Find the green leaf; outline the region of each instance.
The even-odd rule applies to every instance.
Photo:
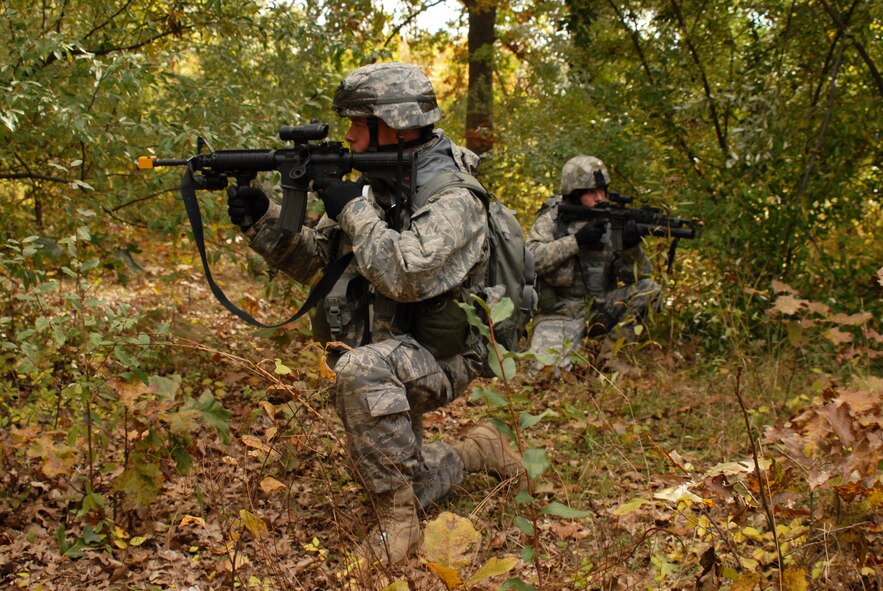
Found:
[[[158,495],[164,478],[157,462],[150,462],[148,454],[140,454],[133,455],[131,465],[113,481],[114,490],[122,492],[130,503],[140,507],[147,507]]]
[[[514,311],[514,305],[511,299],[507,297],[505,297],[498,302],[491,306],[490,316],[491,320],[494,324],[500,323],[510,317]]]
[[[577,510],[558,502],[551,502],[541,510],[541,514],[548,514],[555,515],[566,518],[579,518],[587,516],[591,514],[591,511]]]
[[[513,523],[515,527],[524,533],[529,536],[533,536],[535,532],[534,528],[531,522],[525,518],[520,516],[518,516],[514,519]]]
[[[458,302],[458,304],[464,311],[467,317],[467,321],[471,326],[476,327],[485,338],[489,340],[491,335],[490,330],[484,321],[478,314],[475,305],[467,303]],[[479,302],[486,307],[486,304],[480,298],[476,298],[478,302]]]
[[[508,351],[497,342],[497,347],[503,360],[497,355],[492,347],[488,347],[488,360],[489,366],[492,371],[497,377],[508,381],[514,379],[516,372],[516,364],[514,358],[507,355]]]
[[[519,504],[525,505],[531,503],[534,499],[531,494],[527,491],[521,491],[515,496],[515,501]]]
[[[476,386],[470,397],[470,401],[484,401],[492,407],[499,408],[508,407],[508,400],[502,396],[498,391],[493,388],[484,388],[480,386]]]
[[[545,450],[534,448],[529,448],[524,454],[522,463],[526,470],[529,478],[533,479],[537,478],[545,472],[549,465]]]
[[[215,428],[225,442],[229,442],[229,427],[232,414],[224,408],[214,397],[213,393],[209,390],[205,390],[198,400],[189,399],[182,408],[182,412],[191,409],[199,411],[201,419],[206,423]]]
[[[499,587],[500,591],[506,591],[513,589],[516,591],[537,591],[536,587],[525,582],[518,578],[513,578],[508,580]],[[523,550],[522,555],[522,559],[525,553]]]
[[[521,427],[525,429],[533,426],[540,422],[544,418],[548,416],[557,416],[557,413],[551,409],[546,409],[539,415],[533,415],[523,411],[519,417],[519,423]]]
[[[499,558],[493,557],[466,581],[467,587],[470,587],[484,580],[507,573],[515,567],[517,563],[516,559],[512,557]]]

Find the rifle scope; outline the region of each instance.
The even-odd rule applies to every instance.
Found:
[[[313,140],[321,140],[327,138],[329,125],[326,123],[320,123],[315,120],[308,124],[296,126],[281,126],[279,130],[279,137],[284,141],[290,141],[300,144]]]

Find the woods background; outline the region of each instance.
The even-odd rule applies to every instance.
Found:
[[[554,482],[526,502],[495,498],[488,512],[473,517],[485,541],[477,557],[517,556],[507,588],[697,588],[792,588],[881,589],[881,394],[883,286],[883,3],[858,0],[520,0],[448,0],[460,17],[433,33],[419,28],[415,17],[434,3],[403,2],[392,11],[367,1],[232,2],[11,0],[0,7],[0,361],[0,463],[0,585],[63,589],[88,574],[96,588],[317,588],[346,581],[359,588],[383,588],[396,580],[335,579],[335,556],[347,546],[346,526],[359,521],[358,494],[345,474],[315,472],[334,454],[332,413],[319,412],[330,388],[318,348],[309,346],[309,325],[251,332],[208,300],[178,190],[178,172],[137,173],[132,163],[137,156],[189,157],[200,135],[216,149],[282,147],[277,128],[317,119],[331,123],[331,139],[341,139],[346,125],[329,109],[333,92],[347,71],[369,62],[394,59],[421,64],[434,81],[445,115],[439,127],[483,155],[481,178],[529,226],[539,205],[556,190],[562,163],[579,152],[600,156],[611,170],[612,189],[705,223],[700,239],[681,245],[674,269],[666,271],[667,240],[647,239],[667,297],[648,346],[634,353],[652,372],[633,384],[597,378],[588,363],[562,384],[520,380],[490,385],[437,421],[439,437],[475,414],[497,412],[501,421],[529,413],[518,445],[543,451],[534,476]],[[304,289],[268,272],[227,219],[221,193],[201,196],[213,259],[236,302],[269,321],[303,300]],[[254,496],[276,492],[248,487],[205,492],[237,445],[255,471],[241,482],[284,482],[285,498],[259,512]],[[311,524],[291,517],[308,480],[344,514]],[[764,477],[741,464],[724,487],[704,470],[765,452]],[[697,488],[690,495],[653,496],[665,488],[653,478],[672,469]],[[202,520],[206,538],[175,538],[184,514]],[[551,478],[548,463],[556,458],[584,458]],[[736,500],[743,492],[756,520],[748,523]],[[197,503],[167,514],[169,496]],[[494,407],[494,387],[515,395]],[[620,533],[600,543],[597,529]]]

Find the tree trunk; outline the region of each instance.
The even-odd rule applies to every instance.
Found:
[[[494,58],[495,26],[497,5],[495,0],[463,0],[469,14],[468,46],[469,62],[468,75],[469,73],[466,121],[466,147],[478,154],[486,152],[492,148],[495,142],[493,130],[493,80]]]

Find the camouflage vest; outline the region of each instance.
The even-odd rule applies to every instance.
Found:
[[[597,303],[603,303],[605,299],[605,294],[616,286],[615,269],[616,254],[610,239],[609,230],[603,237],[604,248],[600,250],[589,250],[581,247],[576,257],[575,280],[570,286],[557,288],[558,295],[562,298],[576,300],[589,296]],[[554,238],[559,239],[569,235],[574,235],[585,222],[579,221],[567,223],[557,222]],[[548,203],[554,201],[555,205],[562,199],[556,195]]]

